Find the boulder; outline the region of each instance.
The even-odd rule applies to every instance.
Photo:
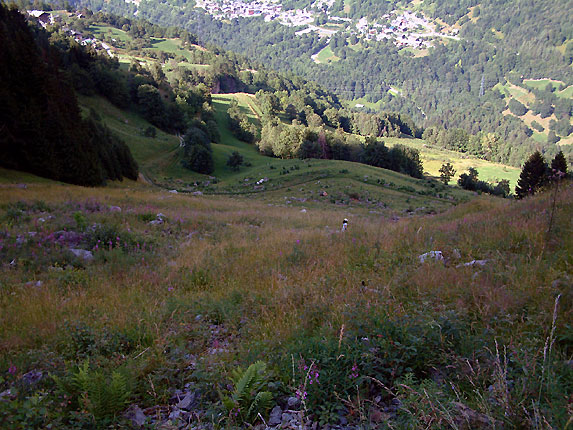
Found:
[[[85,261],[92,261],[94,257],[93,256],[92,252],[87,250],[75,248],[70,248],[69,251],[75,256]]]

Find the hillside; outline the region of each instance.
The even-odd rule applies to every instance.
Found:
[[[47,41],[47,34],[28,26],[24,16],[17,11],[0,3],[0,80],[2,84],[0,91],[0,149],[2,153],[0,160],[1,167],[25,171],[48,178],[87,186],[102,185],[107,180],[136,179],[138,174],[138,168],[126,145],[104,128],[87,118],[81,119],[75,91],[66,74],[59,66],[64,60],[59,51]]]
[[[463,129],[470,116],[453,127],[419,126],[408,114],[368,110],[386,103],[367,95],[344,101],[318,84],[270,69],[234,53],[199,44],[196,36],[176,27],[164,28],[143,20],[98,13],[61,11],[28,13],[29,25],[13,10],[13,19],[0,21],[0,45],[1,70],[0,109],[18,120],[0,124],[0,138],[36,135],[30,161],[3,163],[0,169],[0,429],[294,429],[567,429],[573,422],[573,267],[573,185],[562,153],[547,166],[552,150],[569,147],[564,115],[570,95],[568,76],[538,75],[500,81],[483,96],[503,113],[499,121],[537,128],[536,140],[562,140],[544,153],[534,153],[522,170],[499,163],[517,159],[531,147],[525,141],[518,151],[509,150],[502,132]],[[387,1],[312,2],[313,20],[302,28],[262,22],[284,30],[276,49],[300,36],[323,70],[352,63],[339,35],[367,19],[364,35],[351,42],[354,53],[376,53],[366,35],[387,28],[375,26],[378,15],[396,10],[423,23],[414,31],[439,33],[423,51],[394,51],[387,57],[439,62],[436,52],[465,42],[461,38],[492,13],[488,2]],[[197,18],[196,3],[111,2],[104,6],[159,17],[181,20],[192,15],[207,26],[199,37],[210,37],[214,26],[246,30],[240,19]],[[305,14],[287,12],[307,5],[303,0],[285,0],[277,3],[255,2],[239,13],[256,15],[259,7],[276,7],[277,19],[308,20]],[[389,87],[394,100],[412,96],[411,80]],[[499,40],[521,33],[512,25],[495,27],[490,36]],[[107,180],[104,188],[63,184],[71,171],[79,175],[79,185],[96,185],[92,178]],[[481,194],[512,190],[519,178],[519,200]],[[226,2],[196,2],[218,14],[229,13]],[[447,186],[438,179],[445,162],[457,171]],[[451,75],[476,74],[463,61]],[[82,158],[101,162],[99,178]],[[38,166],[56,166],[63,175],[47,175]],[[85,142],[102,145],[96,158]],[[18,153],[20,141],[12,141],[9,154]],[[331,37],[328,47],[313,32]],[[139,165],[124,176],[118,168]],[[452,92],[464,85],[451,79]],[[334,11],[349,20],[331,20]],[[569,52],[565,41],[559,55]]]
[[[537,147],[552,156],[561,149],[568,154],[571,148],[566,142],[571,133],[573,73],[571,68],[573,28],[566,12],[570,7],[569,0],[542,3],[514,0],[492,1],[396,1],[382,2],[362,1],[310,2],[282,1],[275,3],[264,1],[250,5],[239,1],[231,3],[206,1],[171,4],[149,1],[138,3],[81,1],[80,5],[130,16],[134,14],[162,25],[178,25],[195,32],[203,43],[215,44],[286,73],[294,73],[316,81],[353,105],[376,105],[377,109],[408,114],[422,127],[461,128],[474,137],[495,132],[500,142],[493,155],[479,149],[479,156],[490,156],[492,160],[519,167]],[[519,85],[538,80],[561,82],[554,93],[541,88],[539,96],[548,109],[553,109],[560,124],[554,131],[564,142],[532,127],[532,119],[519,119],[503,114],[508,103],[496,89],[508,82]]]
[[[175,194],[130,181],[96,190],[13,176],[0,184],[2,232],[0,239],[0,423],[3,428],[83,428],[126,427],[245,428],[263,418],[272,428],[313,425],[425,428],[492,426],[531,428],[543,421],[547,428],[564,428],[573,415],[567,399],[573,388],[571,324],[571,256],[573,252],[573,189],[570,184],[519,202],[481,196],[436,215],[397,218],[362,207],[335,206],[319,201],[302,208],[265,200]],[[256,391],[243,392],[240,385],[249,378],[244,369],[263,359],[247,372],[258,374]],[[349,218],[349,231],[340,233],[341,220]],[[439,251],[445,260],[434,260],[430,251]]]

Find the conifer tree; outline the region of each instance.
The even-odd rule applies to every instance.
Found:
[[[551,170],[552,174],[554,174],[558,172],[562,172],[563,174],[567,174],[567,168],[568,170],[567,162],[564,155],[562,151],[559,151],[551,162]]]
[[[546,178],[547,168],[546,162],[540,152],[536,150],[529,158],[524,165],[522,170],[515,190],[517,198],[520,199],[528,195],[534,194],[543,184]]]

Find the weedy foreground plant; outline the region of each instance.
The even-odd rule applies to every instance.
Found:
[[[553,197],[549,192],[519,202],[482,196],[435,216],[379,215],[356,209],[352,212],[333,206],[306,210],[268,205],[257,200],[177,195],[132,184],[98,189],[31,183],[26,190],[6,185],[0,189],[0,265],[0,425],[6,429],[130,427],[125,410],[136,405],[143,411],[145,426],[245,427],[268,419],[268,408],[276,404],[285,412],[288,398],[299,398],[298,415],[300,422],[378,428],[564,428],[572,425],[573,355],[572,221],[573,189],[569,183],[561,183],[553,212]],[[194,402],[184,424],[173,414],[183,395],[192,395]],[[420,263],[419,254],[440,249],[446,260]],[[258,378],[252,387],[244,381],[261,374],[259,360],[265,360],[268,378]],[[94,259],[79,258],[70,249],[90,250]],[[249,408],[263,395],[266,405],[250,413]],[[339,222],[349,217],[349,230],[341,234]]]

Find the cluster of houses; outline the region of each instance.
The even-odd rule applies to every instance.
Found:
[[[422,49],[430,47],[431,43],[428,37],[440,36],[423,16],[419,17],[412,13],[405,11],[402,15],[397,15],[391,20],[391,15],[387,14],[382,16],[382,20],[389,21],[389,24],[369,23],[366,17],[360,19],[356,26],[358,34],[369,40],[376,40],[393,39],[397,47],[409,47],[417,49]]]
[[[349,36],[353,34],[363,39],[381,41],[385,39],[393,40],[397,47],[408,47],[416,49],[423,49],[432,46],[431,37],[444,37],[443,33],[436,32],[435,28],[425,17],[409,12],[386,14],[379,20],[386,23],[371,22],[365,17],[361,18],[355,25],[348,27],[348,23],[353,23],[350,18],[334,16],[327,11],[334,5],[334,0],[316,0],[310,3],[309,7],[303,9],[283,10],[279,0],[257,0],[249,2],[245,0],[197,0],[196,6],[204,9],[209,14],[217,19],[224,19],[258,17],[263,16],[265,21],[277,21],[284,25],[293,27],[304,26],[305,28],[297,31],[296,35],[300,35],[315,32],[320,36],[329,38],[338,31],[346,31]],[[325,12],[329,22],[340,23],[346,23],[347,27],[345,30],[329,29],[314,25],[317,15]],[[458,39],[454,34],[445,36]]]
[[[112,47],[106,43],[95,38],[86,37],[81,33],[66,26],[61,16],[55,13],[38,10],[26,10],[30,20],[31,19],[35,19],[44,29],[49,25],[62,25],[62,29],[65,33],[73,38],[76,42],[84,46],[91,45],[98,51],[104,51],[111,57],[113,57]],[[78,13],[75,17],[82,18],[82,14]]]
[[[253,17],[264,16],[266,21],[277,19],[282,11],[282,5],[278,3],[278,0],[265,0],[250,2],[239,0],[197,0],[196,7],[202,8],[215,19],[230,19],[242,17],[246,18]]]
[[[197,0],[196,7],[202,8],[215,19],[225,19],[258,17],[263,16],[266,22],[277,21],[286,26],[300,26],[312,24],[316,17],[316,13],[312,10],[325,10],[333,6],[334,0],[317,0],[307,8],[301,9],[283,10],[279,0],[257,0],[249,2],[245,0]]]

